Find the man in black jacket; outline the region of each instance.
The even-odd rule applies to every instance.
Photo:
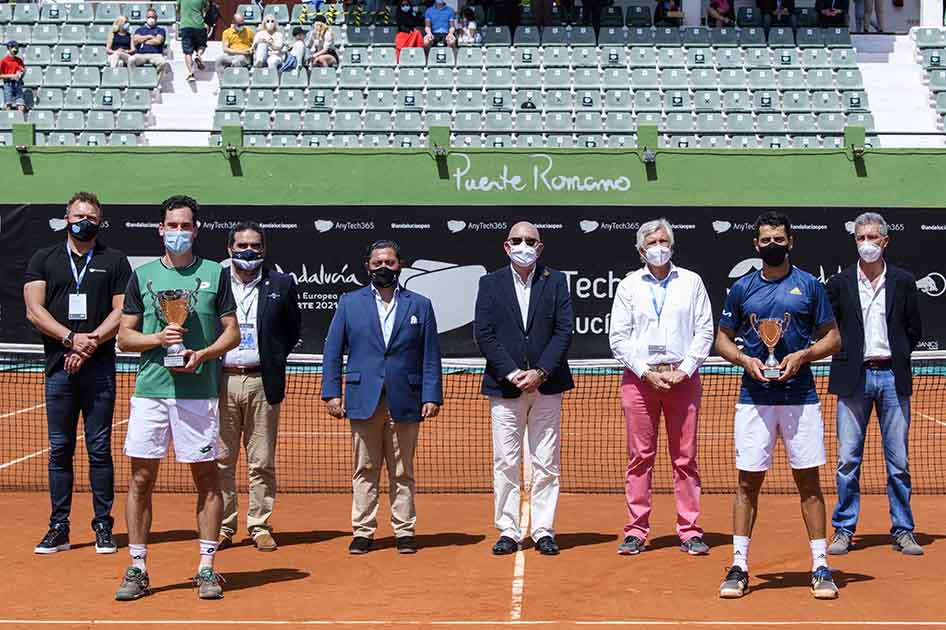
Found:
[[[245,445],[249,478],[249,507],[247,517],[247,529],[259,551],[275,551],[277,547],[269,520],[272,513],[276,490],[275,459],[279,408],[285,394],[285,374],[287,357],[299,339],[301,321],[295,282],[292,277],[262,266],[265,254],[265,234],[258,222],[238,222],[230,231],[229,244],[231,285],[237,306],[237,316],[241,334],[240,345],[224,356],[220,398],[220,453],[218,458],[224,507],[220,536],[220,549],[230,546],[237,530],[238,512],[235,473],[241,443]]]
[[[531,500],[531,535],[539,552],[545,555],[558,555],[553,526],[559,491],[560,450],[560,422],[563,392],[574,387],[567,361],[567,350],[572,338],[573,310],[565,275],[536,262],[544,249],[537,228],[527,221],[513,226],[503,246],[512,263],[481,278],[476,302],[474,327],[476,343],[487,362],[481,391],[490,400],[493,444],[495,523],[501,534],[493,549],[495,555],[513,554],[521,543],[519,466],[524,434],[528,426],[528,439],[534,475]]]
[[[910,506],[911,480],[908,463],[908,439],[912,385],[910,357],[922,335],[915,280],[907,271],[886,263],[882,255],[889,242],[887,223],[881,215],[867,211],[856,218],[854,234],[860,261],[828,280],[827,290],[842,337],[842,351],[832,359],[828,391],[838,396],[837,414],[838,454],[837,482],[838,502],[832,517],[835,533],[828,552],[837,555],[847,553],[856,529],[860,505],[859,477],[867,426],[872,407],[876,408],[884,448],[894,549],[908,555],[920,555],[924,552],[913,537],[914,521]]]

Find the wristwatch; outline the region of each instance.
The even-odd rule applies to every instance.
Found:
[[[541,368],[535,368],[536,371],[539,375],[542,381],[543,382],[547,381],[549,377],[549,374],[545,369]]]
[[[75,334],[75,331],[70,331],[69,334],[64,337],[61,342],[65,348],[70,349],[73,347],[73,342]]]

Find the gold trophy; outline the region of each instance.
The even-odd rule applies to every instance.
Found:
[[[764,364],[763,375],[770,379],[777,379],[781,374],[779,363],[774,354],[774,350],[781,339],[790,322],[790,314],[786,312],[782,319],[759,319],[755,313],[750,314],[749,320],[752,328],[769,350],[769,354]]]
[[[154,292],[151,280],[147,284],[147,289],[153,300],[155,312],[158,318],[164,325],[175,324],[182,327],[196,306],[196,302],[202,279],[197,278],[194,290],[178,289],[165,290]],[[186,349],[183,343],[176,343],[167,347],[163,363],[166,368],[179,368],[185,365],[185,355]]]

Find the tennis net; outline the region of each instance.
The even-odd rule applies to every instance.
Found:
[[[441,415],[423,424],[415,461],[415,474],[420,492],[461,493],[492,491],[491,439],[488,401],[478,392],[484,364],[476,360],[444,361],[443,374],[445,404]],[[618,393],[622,372],[614,361],[573,361],[576,388],[563,397],[561,490],[579,493],[621,493],[627,460],[624,420]],[[329,417],[320,398],[321,364],[316,356],[293,356],[288,369],[286,399],[281,409],[277,454],[277,471],[280,492],[342,493],[351,491],[352,455],[348,422]],[[0,490],[46,490],[48,450],[42,353],[39,347],[18,346],[0,353]],[[910,451],[914,493],[946,493],[946,354],[924,353],[915,356]],[[731,493],[735,478],[732,426],[741,370],[712,359],[700,371],[703,389],[699,434],[699,463],[704,493]],[[135,357],[120,356],[117,365],[117,395],[112,443],[118,489],[127,486],[130,466],[122,451],[137,362]],[[828,464],[822,468],[823,488],[833,492],[837,442],[834,427],[836,397],[826,394],[828,365],[814,366],[824,416]],[[884,459],[876,419],[872,418],[865,450],[861,486],[864,493],[881,493],[885,487]],[[188,492],[193,487],[188,469],[170,459],[162,466],[157,489],[161,491]],[[795,486],[780,446],[763,489],[769,493],[793,493]],[[653,479],[655,492],[672,492],[673,480],[663,428]],[[75,454],[75,489],[88,490],[87,457],[81,438]],[[239,483],[245,489],[246,475],[242,456]]]

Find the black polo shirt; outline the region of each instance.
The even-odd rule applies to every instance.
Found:
[[[94,247],[88,270],[81,276],[87,260],[87,255],[77,255],[69,249],[69,254],[75,262],[76,270],[82,279],[79,291],[87,296],[87,319],[79,321],[69,321],[68,316],[69,293],[76,293],[76,284],[64,242],[38,250],[31,258],[26,271],[25,282],[46,281],[46,297],[45,306],[56,321],[79,333],[93,332],[112,312],[112,300],[115,295],[123,295],[132,271],[124,253],[109,247],[99,241]],[[43,334],[43,339],[46,361],[46,373],[50,374],[60,365],[66,350],[61,341]],[[99,345],[94,356],[115,356],[115,338]]]

